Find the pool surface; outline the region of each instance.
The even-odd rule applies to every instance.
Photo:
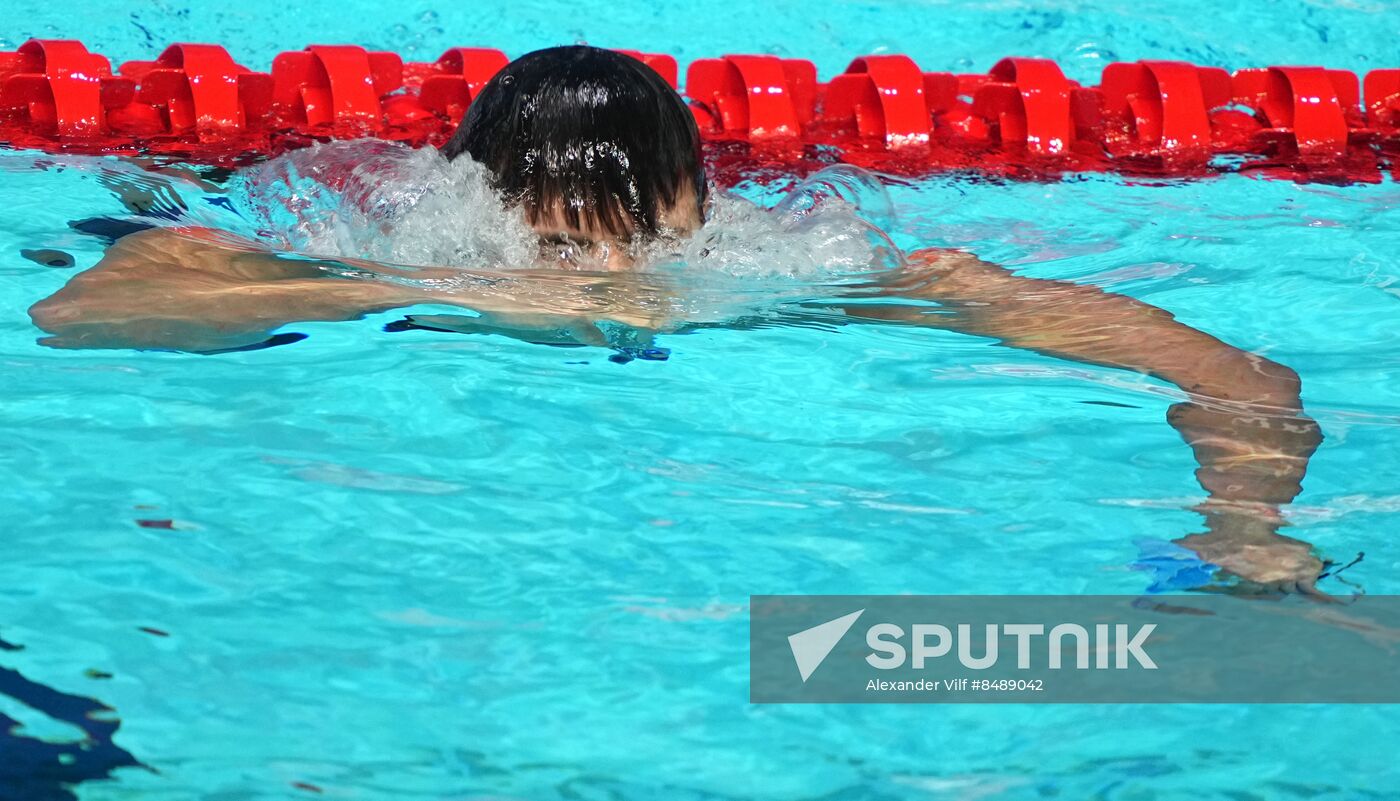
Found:
[[[1152,581],[1136,564],[1143,543],[1201,530],[1192,454],[1164,417],[1178,390],[1136,374],[1051,359],[954,332],[883,326],[772,326],[661,337],[670,359],[615,362],[606,348],[555,349],[497,337],[386,329],[405,309],[354,322],[289,325],[307,339],[281,348],[219,355],[40,348],[26,309],[99,260],[105,243],[68,227],[71,220],[125,213],[91,166],[26,151],[0,151],[0,565],[0,713],[23,726],[0,736],[0,799],[650,799],[898,799],[1331,800],[1400,798],[1400,726],[1390,708],[1353,706],[758,706],[748,703],[748,598],[751,593],[1135,594]],[[941,176],[889,186],[897,215],[888,232],[900,246],[960,246],[1029,275],[1090,283],[1170,310],[1183,322],[1295,368],[1306,407],[1327,435],[1287,516],[1294,535],[1335,561],[1365,560],[1320,587],[1334,593],[1400,593],[1400,186],[1299,184],[1233,175],[1198,181],[1130,181],[1098,174],[1036,184]],[[31,37],[75,37],[117,61],[152,56],[171,41],[217,41],[254,69],[310,42],[354,42],[425,61],[452,45],[496,45],[511,54],[575,40],[675,54],[682,62],[733,51],[810,57],[826,80],[861,53],[903,50],[929,70],[984,71],[1003,55],[1051,56],[1074,78],[1093,82],[1108,61],[1169,57],[1230,68],[1306,62],[1360,71],[1396,64],[1397,4],[1378,0],[1262,2],[709,3],[622,1],[560,10],[548,2],[482,2],[449,7],[358,2],[196,4],[18,1],[4,10],[3,51]],[[49,266],[19,255],[38,248],[71,254],[75,266]],[[738,186],[739,193],[771,203],[782,187]]]

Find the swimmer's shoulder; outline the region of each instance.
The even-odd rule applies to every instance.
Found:
[[[188,226],[184,227],[155,227],[135,232],[117,239],[108,249],[104,261],[111,262],[124,262],[136,260],[170,262],[186,266],[193,266],[192,262],[219,248],[215,243],[217,232],[212,229]]]
[[[324,277],[325,273],[309,261],[283,259],[256,243],[216,229],[194,226],[157,227],[123,236],[111,245],[94,269],[77,277],[89,275],[93,280],[117,275],[130,277],[134,274],[158,279],[163,283],[190,278],[196,274],[210,280],[250,282]]]

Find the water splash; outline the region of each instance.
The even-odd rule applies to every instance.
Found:
[[[398,265],[507,270],[542,266],[539,240],[517,209],[509,208],[491,188],[487,169],[464,157],[449,162],[433,148],[413,149],[377,140],[323,144],[286,154],[248,170],[237,179],[232,194],[235,207],[254,223],[257,238],[272,248],[317,257],[366,259]],[[784,278],[821,283],[900,267],[903,257],[884,231],[894,218],[890,197],[874,174],[843,165],[824,170],[806,179],[773,208],[763,208],[733,193],[714,193],[702,231],[687,239],[665,237],[639,245],[633,253],[639,270],[664,271],[691,277]]]
[[[317,257],[345,257],[416,266],[456,266],[483,269],[507,269],[531,266],[537,254],[536,238],[519,213],[507,208],[489,185],[485,168],[465,158],[450,162],[432,148],[414,149],[387,142],[369,140],[323,144],[292,152],[245,171],[233,193],[234,204],[256,222],[258,238],[274,248]]]
[[[883,229],[894,223],[893,204],[877,176],[859,168],[845,165],[827,168],[805,179],[769,210],[734,194],[719,194],[711,205],[706,225],[674,252],[648,254],[652,264],[671,262],[696,274],[720,274],[740,278],[791,278],[815,283],[837,281],[902,267],[904,257]]]

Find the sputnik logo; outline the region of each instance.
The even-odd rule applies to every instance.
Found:
[[[806,682],[850,629],[865,610],[862,609],[796,633],[787,638],[802,681]]]

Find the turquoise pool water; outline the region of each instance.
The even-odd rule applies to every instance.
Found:
[[[1191,455],[1163,418],[1176,390],[1133,374],[1062,362],[950,332],[869,326],[716,330],[662,339],[671,359],[612,364],[603,350],[560,350],[491,337],[381,330],[398,312],[358,322],[293,326],[310,337],[289,347],[218,356],[43,349],[24,310],[101,257],[102,243],[68,228],[68,221],[122,211],[89,170],[49,166],[35,153],[0,152],[0,487],[0,565],[0,713],[25,725],[0,746],[0,797],[111,799],[423,798],[428,799],[1341,799],[1398,797],[1400,733],[1391,709],[1323,706],[759,707],[747,703],[747,597],[752,593],[1138,593],[1149,579],[1132,567],[1141,539],[1171,539],[1201,529]],[[1236,177],[1158,185],[1100,177],[1036,185],[939,178],[892,187],[899,243],[962,246],[1031,275],[1092,283],[1167,308],[1185,322],[1297,369],[1307,407],[1327,436],[1289,513],[1295,535],[1333,559],[1367,558],[1345,575],[1371,593],[1399,593],[1400,434],[1399,187],[1301,185]],[[462,7],[241,3],[237,12],[168,3],[86,3],[83,10],[22,1],[4,11],[5,50],[31,36],[73,36],[117,60],[148,56],[172,40],[219,40],[252,67],[309,42],[354,41],[424,60],[455,44],[495,44],[511,53],[577,39],[694,57],[746,50],[812,57],[826,78],[859,52],[906,50],[928,69],[984,69],[1007,54],[1050,56],[1087,81],[1109,60],[1169,56],[1233,68],[1296,61],[1362,70],[1395,64],[1393,3],[1053,3],[613,4],[563,13],[550,3],[477,3]],[[123,724],[98,757],[142,763],[64,789],[51,772],[15,773],[41,741],[60,749],[81,737],[57,703],[32,707],[40,686],[107,704]],[[35,247],[72,253],[75,268],[44,267],[18,255]],[[141,527],[137,520],[174,520],[174,529]],[[70,751],[78,767],[102,760]]]

